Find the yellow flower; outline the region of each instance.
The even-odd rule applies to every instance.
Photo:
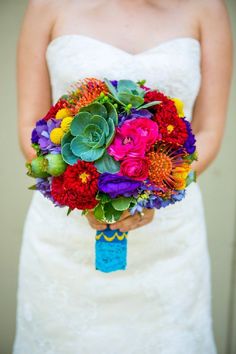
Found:
[[[66,108],[63,108],[59,110],[58,111],[56,114],[55,118],[58,119],[62,119],[71,115],[71,114],[70,110]]]
[[[182,166],[178,166],[174,169],[173,173],[177,178],[181,178],[186,179],[191,169],[190,165],[185,163],[186,164],[180,165]]]
[[[184,111],[184,105],[182,101],[178,98],[172,98],[172,101],[174,101],[179,117],[183,118],[185,116]]]
[[[51,142],[57,145],[59,145],[61,142],[61,140],[64,134],[63,130],[60,128],[55,128],[51,131],[50,136],[50,138]]]
[[[191,169],[190,165],[186,163],[180,166],[177,166],[173,171],[173,175],[175,179],[175,189],[177,190],[181,190],[186,188],[186,180],[189,173]]]
[[[176,183],[175,188],[177,190],[184,190],[186,187],[186,180],[184,179],[177,179],[176,177],[175,182]]]
[[[64,132],[68,132],[69,131],[70,125],[73,119],[74,118],[69,116],[64,118],[63,119],[61,123],[61,127]]]

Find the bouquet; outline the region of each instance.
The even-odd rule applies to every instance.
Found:
[[[162,208],[181,200],[185,195],[186,187],[197,178],[191,168],[191,163],[197,159],[195,140],[190,124],[185,117],[181,100],[167,96],[158,90],[145,87],[145,81],[136,82],[129,80],[99,80],[95,78],[86,78],[79,81],[53,105],[43,118],[37,121],[32,133],[31,141],[37,155],[31,162],[27,162],[28,175],[36,178],[36,183],[30,189],[38,190],[57,207],[68,207],[68,214],[75,209],[80,209],[84,215],[92,209],[96,219],[107,224],[106,231],[97,231],[95,246],[96,269],[105,272],[126,269],[127,255],[127,233],[109,229],[109,224],[116,222],[127,209],[132,214],[137,212],[142,213],[143,208]]]

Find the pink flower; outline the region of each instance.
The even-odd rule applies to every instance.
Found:
[[[148,178],[148,174],[149,162],[147,158],[133,157],[128,157],[122,161],[120,168],[120,174],[131,178],[135,180],[142,181]]]
[[[108,149],[108,153],[113,156],[115,160],[121,160],[126,157],[145,157],[145,152],[149,150],[151,146],[159,137],[158,127],[157,123],[149,119],[145,118],[138,118],[133,120],[125,121],[120,128],[117,128],[115,138],[113,142]]]
[[[153,144],[159,139],[161,138],[161,134],[159,132],[157,123],[149,119],[143,118],[138,118],[129,122],[132,123],[132,127],[135,128],[137,133],[145,140],[146,144],[146,151],[148,151]]]

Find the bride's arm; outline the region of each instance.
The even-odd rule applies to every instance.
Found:
[[[45,115],[50,106],[51,100],[51,96],[50,85],[45,56],[46,49],[50,38],[51,31],[53,24],[53,14],[50,1],[38,0],[30,0],[23,22],[20,36],[18,41],[17,60],[17,81],[18,115],[18,132],[21,149],[26,159],[29,160],[35,155],[34,151],[31,147],[31,132],[36,121]]]
[[[201,88],[194,107],[192,126],[197,139],[197,147],[199,160],[193,164],[193,169],[195,169],[198,175],[203,172],[216,156],[219,150],[222,141],[227,113],[228,98],[232,73],[232,39],[228,14],[223,0],[211,0],[209,1],[199,1],[197,5],[201,6],[199,16],[200,16],[201,34],[202,62],[201,60],[202,79]]]

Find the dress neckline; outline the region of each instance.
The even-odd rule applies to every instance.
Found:
[[[194,37],[186,36],[175,37],[164,41],[152,47],[137,53],[131,53],[127,51],[113,45],[107,42],[86,35],[78,34],[63,34],[65,35],[60,35],[51,40],[48,44],[46,51],[47,52],[51,49],[62,40],[72,38],[79,38],[93,42],[107,47],[112,49],[123,53],[131,57],[136,57],[147,54],[153,51],[155,51],[164,47],[180,41],[188,41],[193,43],[196,44],[199,49],[200,49],[200,41]]]

